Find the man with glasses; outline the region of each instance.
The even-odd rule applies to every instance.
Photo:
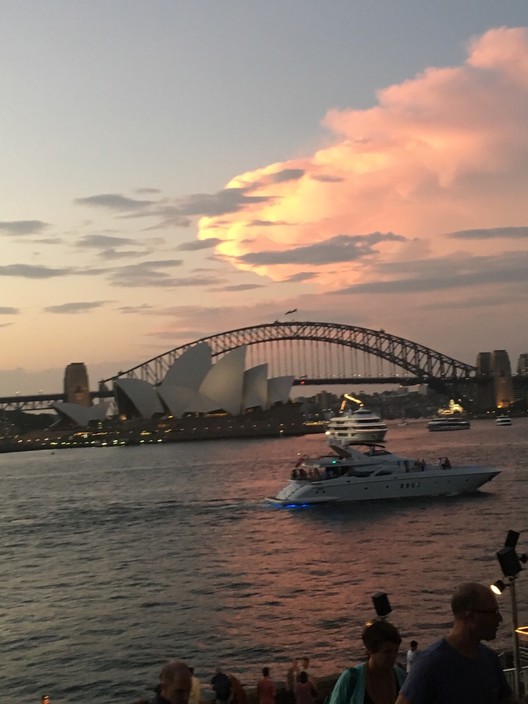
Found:
[[[452,595],[451,604],[454,620],[451,632],[445,637],[433,643],[418,656],[396,700],[396,704],[469,704],[509,704],[514,701],[497,656],[492,650],[481,642],[495,639],[498,626],[502,620],[496,599],[491,589],[481,584],[471,582],[461,584]]]

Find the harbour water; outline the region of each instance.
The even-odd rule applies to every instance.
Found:
[[[373,616],[371,594],[387,591],[393,608],[391,619],[402,631],[404,648],[412,637],[424,645],[449,628],[449,595],[458,582],[472,579],[489,583],[501,576],[496,554],[510,528],[521,532],[518,551],[528,550],[528,419],[515,419],[511,427],[496,427],[492,421],[474,421],[468,431],[429,434],[424,422],[390,427],[386,446],[411,457],[432,460],[447,455],[453,463],[496,464],[503,472],[475,496],[292,510],[275,509],[263,501],[284,484],[298,453],[323,454],[325,446],[322,435],[293,438],[198,442],[152,446],[31,452],[0,455],[0,535],[3,572],[0,587],[0,632],[2,641],[3,689],[0,701],[36,701],[46,691],[54,704],[132,702],[155,685],[161,665],[170,658],[185,658],[206,683],[219,663],[252,687],[264,665],[270,665],[275,680],[282,680],[290,658],[309,654],[316,676],[338,671],[363,655],[359,636],[363,623]],[[495,646],[509,648],[511,623],[508,596],[504,594],[503,622]],[[518,580],[520,623],[528,623],[528,577],[521,573]]]

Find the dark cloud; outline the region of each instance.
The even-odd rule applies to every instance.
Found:
[[[248,189],[236,188],[228,188],[213,194],[193,194],[179,200],[175,206],[179,215],[198,216],[209,216],[211,217],[231,213],[238,212],[244,209],[247,205],[272,201],[274,197],[264,196],[252,196],[246,195]]]
[[[163,210],[158,209],[155,213],[144,213],[128,217],[154,217],[158,218],[158,222],[144,229],[148,231],[171,228],[189,228],[193,223],[192,219],[188,217],[179,215],[176,209],[169,206],[162,209]]]
[[[285,251],[267,251],[251,253],[238,257],[241,262],[256,265],[303,264],[315,266],[341,262],[355,261],[376,252],[374,247],[382,242],[395,241],[402,242],[407,240],[402,236],[389,233],[384,234],[378,232],[365,235],[337,235],[320,243],[291,248]]]
[[[228,188],[213,194],[191,194],[176,200],[172,203],[163,203],[147,210],[127,215],[127,217],[157,217],[160,221],[149,229],[155,229],[171,227],[189,227],[192,223],[192,218],[205,216],[212,217],[242,211],[250,204],[265,202],[272,202],[275,197],[263,196],[254,196],[248,195],[248,189],[238,188]]]
[[[19,221],[0,221],[0,231],[13,236],[36,234],[41,232],[49,226],[49,224],[39,220],[23,220]]]
[[[469,240],[507,239],[523,239],[528,238],[528,226],[522,227],[513,227],[491,228],[474,229],[451,232],[447,236],[454,239]]]
[[[301,272],[291,275],[284,280],[289,283],[296,283],[314,279],[319,275],[315,272],[304,271],[306,272]]]
[[[275,173],[270,176],[270,180],[274,183],[279,183],[287,181],[295,180],[299,180],[304,176],[305,172],[303,169],[287,168]]]
[[[251,196],[249,188],[227,188],[212,194],[202,193],[192,194],[170,201],[137,200],[118,194],[102,194],[76,199],[74,203],[115,211],[119,217],[130,218],[158,218],[158,223],[147,228],[149,230],[171,227],[188,227],[193,223],[193,218],[205,216],[214,217],[243,211],[248,205],[271,202],[275,201],[275,196]],[[294,169],[286,169],[276,175],[280,179],[284,180],[300,176],[303,171]],[[222,225],[217,221],[216,226]]]
[[[77,198],[74,202],[79,205],[84,205],[112,210],[122,212],[141,210],[152,206],[157,201],[141,200],[137,200],[126,197],[120,194],[101,194],[82,198]]]
[[[512,288],[511,286],[506,293],[502,294],[496,292],[492,295],[485,295],[477,297],[462,297],[455,300],[442,300],[442,308],[456,310],[470,308],[492,308],[498,306],[511,306],[512,300],[511,292]],[[528,291],[516,290],[520,288],[515,285],[513,287],[516,292],[516,300],[523,300],[528,299]],[[421,305],[421,309],[438,311],[438,302]]]
[[[155,310],[154,306],[147,304],[142,304],[137,306],[123,306],[116,309],[120,312],[124,314],[145,314],[149,313],[153,310]]]
[[[53,245],[57,245],[65,243],[63,239],[59,237],[51,237],[49,238],[35,239],[31,240],[31,244],[33,245],[38,244]]]
[[[500,256],[478,257],[466,256],[460,260],[452,256],[439,259],[389,264],[380,267],[379,272],[384,274],[388,272],[397,273],[404,273],[404,277],[356,284],[329,293],[329,295],[342,294],[412,294],[479,286],[506,285],[510,286],[519,284],[526,289],[528,262],[528,252],[510,252]]]
[[[321,182],[331,182],[329,183],[336,182],[340,182],[344,181],[344,178],[336,176],[328,175],[320,174],[322,175],[313,175],[312,173],[311,178],[314,180]]]
[[[54,306],[49,306],[42,309],[46,312],[59,314],[81,313],[102,307],[108,303],[108,301],[94,301],[90,302],[74,302],[66,303]]]
[[[76,243],[76,247],[91,248],[104,248],[122,246],[133,244],[136,244],[135,240],[130,238],[115,236],[95,234],[82,236]]]
[[[145,188],[137,188],[134,192],[141,194],[157,194],[161,193],[161,190],[156,188],[151,188],[147,187]]]
[[[285,221],[277,221],[263,220],[255,219],[257,220],[252,220],[249,224],[250,227],[264,227],[285,226],[291,226],[292,224]]]
[[[0,306],[0,315],[15,315],[19,313],[19,309],[17,308],[12,307]]]
[[[175,278],[172,285],[175,287],[182,287],[205,286],[211,286],[216,285],[223,282],[223,279],[221,277],[213,276],[207,277],[187,277]]]
[[[109,279],[112,284],[123,287],[139,287],[143,286],[152,287],[171,287],[175,285],[173,275],[163,270],[169,268],[178,267],[182,265],[182,260],[160,260],[158,261],[150,261],[132,264],[115,269],[109,271]]]
[[[119,251],[113,248],[109,248],[99,252],[97,256],[102,259],[109,260],[114,260],[139,257],[147,255],[150,252],[147,250],[139,251],[135,250],[131,250]]]
[[[177,251],[195,251],[212,248],[223,242],[223,240],[219,238],[209,238],[205,240],[194,240],[180,244],[176,248]]]
[[[32,279],[43,279],[54,278],[69,275],[76,272],[72,269],[68,268],[54,268],[37,265],[15,264],[0,266],[0,276],[18,277]]]
[[[225,292],[236,292],[256,289],[265,287],[261,284],[238,284],[234,285],[230,285],[222,287],[211,289],[216,292],[220,291]]]

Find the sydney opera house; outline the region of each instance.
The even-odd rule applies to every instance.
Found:
[[[159,385],[154,385],[137,378],[117,378],[114,385],[114,401],[121,421],[136,419],[147,420],[165,418],[179,419],[191,416],[195,418],[219,413],[233,417],[243,415],[252,410],[267,411],[274,407],[288,402],[294,376],[268,378],[268,365],[264,364],[245,370],[246,346],[240,346],[227,353],[214,364],[211,351],[207,343],[199,343],[184,352],[172,365]],[[52,405],[63,421],[71,425],[86,427],[95,422],[104,420],[109,412],[110,402],[91,405],[89,400],[83,404],[78,402],[80,391],[76,386],[76,402],[57,402]],[[74,369],[75,374],[81,376],[78,369]]]

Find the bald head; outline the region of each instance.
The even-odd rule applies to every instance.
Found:
[[[454,615],[454,624],[453,631],[459,639],[463,639],[467,643],[477,644],[482,640],[490,641],[496,637],[498,627],[502,620],[495,595],[489,587],[473,582],[468,582],[460,585],[453,594],[451,601],[452,610]]]
[[[458,586],[451,599],[451,605],[452,611],[455,616],[461,616],[470,611],[481,608],[484,603],[487,607],[491,599],[496,601],[490,588],[478,583],[472,582],[466,582]]]
[[[160,673],[160,684],[162,696],[171,704],[187,704],[192,686],[192,677],[190,669],[183,661],[171,661],[164,666]]]

